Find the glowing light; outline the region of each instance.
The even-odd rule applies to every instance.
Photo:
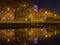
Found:
[[[40,30],[43,31],[43,29]]]
[[[9,11],[10,9],[8,6],[7,10]]]
[[[46,38],[49,36],[45,35]]]
[[[34,40],[34,44],[37,44],[38,42],[38,37],[35,37]]]
[[[34,5],[34,11],[37,12],[38,12],[38,6],[36,5]]]
[[[58,16],[56,14],[53,16]]]
[[[24,4],[24,8],[26,5],[27,4]]]
[[[6,40],[9,42],[10,40],[11,39]]]
[[[49,12],[45,11],[45,15],[46,14]]]

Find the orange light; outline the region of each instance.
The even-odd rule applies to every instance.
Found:
[[[10,9],[8,6],[7,10],[9,11]]]

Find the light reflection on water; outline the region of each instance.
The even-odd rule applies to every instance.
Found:
[[[51,37],[60,33],[60,31],[57,28],[21,28],[21,29],[4,29],[4,30],[0,30],[1,34],[0,35],[3,34],[3,36],[5,35],[5,36],[7,36],[9,35],[12,36],[12,35],[25,35],[28,36],[29,35],[29,37],[31,36],[31,37],[37,36],[41,38],[41,37],[44,37],[45,38],[45,37]],[[46,36],[44,37],[44,36]],[[21,37],[21,36],[20,36]]]
[[[20,42],[25,42],[30,41],[28,42],[33,42],[35,37],[38,37],[39,40],[43,40],[48,39],[54,37],[59,34],[60,34],[60,32],[58,28],[22,28],[18,29],[6,29],[2,30],[1,28],[0,33],[0,38],[2,39],[6,39],[4,40],[8,42],[12,40],[17,40],[18,42],[22,41]]]

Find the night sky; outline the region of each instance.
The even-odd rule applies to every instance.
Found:
[[[47,8],[45,9],[56,11],[60,16],[60,0],[33,0],[33,3],[39,5],[39,8]]]

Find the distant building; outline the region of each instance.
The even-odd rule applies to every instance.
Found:
[[[30,14],[33,16],[30,16],[34,18],[31,18],[31,21],[34,21],[45,22],[47,17],[54,16],[58,16],[58,14],[54,11],[49,10],[45,9],[41,8],[43,9],[39,9],[38,12],[34,12]]]
[[[13,10],[10,9],[10,7],[8,8],[4,11],[2,16],[2,20],[14,20],[14,15]]]
[[[39,14],[43,16],[46,16],[44,15],[49,16],[57,16],[58,14],[54,11],[42,8],[43,9],[39,9]]]
[[[15,18],[17,19],[15,20],[25,21],[29,19],[27,19],[30,12],[31,6],[32,8],[32,3],[27,0],[22,0],[21,3],[20,3],[18,8],[17,9]]]

